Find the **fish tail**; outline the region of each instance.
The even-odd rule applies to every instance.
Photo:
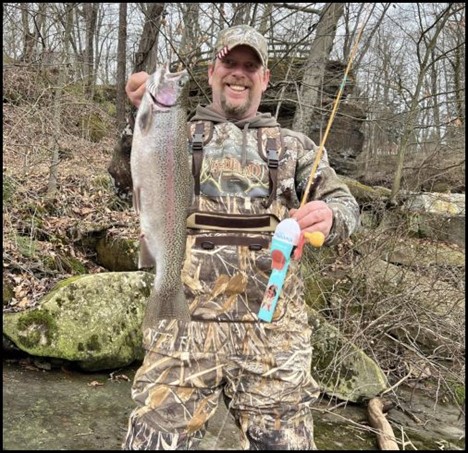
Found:
[[[174,319],[182,321],[190,321],[191,317],[188,304],[184,292],[183,285],[179,285],[176,291],[172,291],[171,297],[167,297],[167,294],[163,296],[159,293],[153,290],[151,293],[147,303],[143,324],[143,331],[149,327],[155,327],[158,322],[163,319]]]

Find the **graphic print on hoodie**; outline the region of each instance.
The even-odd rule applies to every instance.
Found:
[[[233,196],[254,198],[269,197],[269,174],[267,165],[258,153],[257,134],[257,129],[261,127],[274,127],[279,125],[270,113],[258,114],[254,117],[243,120],[230,122],[224,117],[215,112],[210,106],[206,107],[199,106],[191,121],[211,121],[215,124],[220,123],[226,123],[218,131],[213,138],[204,148],[204,163],[202,167],[200,179],[200,189],[202,194],[212,198],[218,197]]]

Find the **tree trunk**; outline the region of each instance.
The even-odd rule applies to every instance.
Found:
[[[68,58],[68,46],[65,44],[65,49],[62,54],[58,66],[59,74],[57,84],[54,91],[53,112],[53,132],[49,139],[49,147],[51,150],[51,162],[48,181],[47,194],[48,197],[54,197],[57,191],[57,190],[59,155],[59,140],[61,136],[62,97],[64,87],[67,77],[67,65],[63,64]],[[64,44],[66,41],[66,37],[65,35]]]
[[[192,68],[196,63],[200,57],[200,53],[201,51],[199,43],[200,30],[199,29],[199,13],[200,5],[196,3],[187,3],[183,10],[183,19],[184,25],[179,53],[183,64],[187,67]]]
[[[34,33],[31,33],[29,27],[29,16],[28,3],[21,4],[21,15],[23,30],[23,53],[20,59],[25,62],[31,62],[35,51],[35,37]]]
[[[465,79],[463,75],[465,70],[465,53],[464,46],[461,45],[456,48],[455,53],[455,57],[453,65],[454,71],[454,79],[456,102],[456,107],[457,117],[460,121],[463,126],[465,122],[465,88],[464,79]],[[463,37],[464,40],[464,34]]]
[[[94,95],[95,89],[100,67],[101,67],[101,60],[103,51],[104,41],[102,39],[101,32],[105,16],[105,13],[102,8],[98,5],[97,12],[97,17],[95,30],[94,37],[95,42],[94,43],[94,56],[92,76],[92,82],[91,80],[92,88],[92,95]]]
[[[441,135],[441,127],[439,102],[438,95],[439,89],[438,76],[436,67],[436,63],[435,48],[431,52],[431,74],[430,79],[432,96],[431,100],[432,104],[432,109],[434,130],[435,132],[432,137],[436,142],[436,147],[440,143]]]
[[[265,8],[262,15],[259,28],[259,32],[263,35],[267,35],[266,34],[270,28],[271,22],[270,24],[272,12],[272,4],[268,3],[267,3],[265,4],[264,5],[264,9]]]
[[[72,21],[75,25],[72,29],[72,46],[75,52],[76,57],[75,60],[75,72],[77,80],[84,79],[85,75],[85,69],[84,58],[85,52],[83,48],[82,37],[82,27],[79,26],[81,13],[78,7],[72,7]]]
[[[437,43],[438,37],[450,16],[451,12],[452,4],[450,4],[439,16],[435,18],[434,24],[427,29],[421,32],[420,45],[425,45],[425,34],[435,26],[435,29],[431,38],[424,49],[424,56],[421,62],[415,91],[412,97],[409,112],[397,153],[397,166],[395,172],[390,199],[390,204],[396,204],[396,198],[400,189],[404,161],[407,148],[411,138],[414,133],[414,128],[418,112],[419,100],[421,90],[428,68],[429,58]],[[418,58],[419,54],[421,49],[418,49]]]
[[[321,18],[317,26],[316,35],[311,45],[309,56],[304,68],[304,74],[302,80],[302,85],[299,96],[299,104],[296,110],[293,121],[293,130],[310,136],[312,125],[314,109],[318,106],[320,99],[320,95],[326,64],[333,46],[337,24],[343,13],[344,7],[344,3],[328,3],[324,8]]]
[[[99,7],[99,3],[83,3],[83,9],[86,25],[86,45],[84,53],[84,65],[85,87],[85,91],[90,97],[93,91],[94,69],[94,41],[96,29],[97,13]]]
[[[237,25],[248,24],[250,23],[252,3],[247,2],[245,3],[233,3],[234,12],[232,21],[231,25],[233,26]]]
[[[164,12],[165,3],[150,3],[148,7],[142,34],[140,39],[138,51],[135,56],[134,63],[134,72],[139,72],[145,70],[152,73],[155,69],[156,63],[156,54],[159,32],[159,28],[161,24],[161,19]]]
[[[135,61],[134,72],[139,72],[145,70],[148,72],[153,72],[156,64],[156,52],[161,21],[164,11],[165,3],[151,3],[144,12],[146,17],[139,45],[138,51],[135,56]],[[112,159],[109,165],[108,170],[113,179],[118,194],[123,198],[130,198],[132,190],[132,183],[130,167],[130,162],[131,144],[132,136],[123,132],[119,138],[114,148]],[[134,116],[131,112],[128,116],[128,121],[133,129]]]
[[[119,30],[118,39],[117,62],[117,81],[116,85],[117,91],[116,105],[117,115],[117,126],[120,131],[125,126],[126,100],[125,86],[126,82],[126,51],[127,29],[127,3],[120,3],[119,10]]]

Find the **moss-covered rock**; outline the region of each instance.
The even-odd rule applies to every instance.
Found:
[[[465,244],[466,225],[465,218],[465,194],[451,194],[429,193],[424,194],[414,193],[402,193],[402,205],[394,209],[387,209],[383,214],[383,218],[378,228],[382,230],[394,230],[403,231],[417,238],[426,238],[431,240],[452,243],[464,248]]]
[[[376,363],[360,349],[342,335],[339,330],[332,326],[315,310],[309,308],[309,323],[314,327],[311,343],[314,349],[313,356],[312,374],[327,395],[354,402],[359,402],[376,396],[389,386],[385,375]]]
[[[56,358],[76,362],[82,369],[91,371],[103,369],[113,369],[130,364],[135,360],[143,357],[141,330],[141,324],[147,300],[152,286],[154,275],[144,272],[105,273],[72,277],[61,282],[41,302],[38,308],[16,313],[4,313],[3,322],[3,333],[14,342],[17,347],[31,355]]]
[[[18,335],[22,344],[26,348],[39,348],[52,344],[55,340],[57,333],[57,324],[52,314],[46,309],[42,310],[32,310],[27,312],[19,318],[17,323]]]
[[[363,184],[352,178],[340,174],[340,179],[345,182],[352,194],[360,204],[365,204],[370,202],[374,202],[388,199],[391,193],[391,190],[383,187],[375,186],[370,186]]]
[[[337,266],[340,259],[339,247],[326,247],[315,249],[306,247],[302,259],[302,272],[304,277],[305,291],[305,298],[309,313],[309,323],[313,328],[311,343],[314,349],[313,354],[312,374],[326,394],[333,397],[356,402],[376,396],[388,387],[387,380],[377,363],[370,358],[366,353],[354,344],[345,333],[341,332],[328,321],[321,313],[333,312],[333,307],[340,304],[335,300],[348,300],[352,284],[348,279],[343,278],[352,266]],[[349,310],[360,310],[359,306],[350,304]]]
[[[111,271],[133,271],[138,269],[138,263],[139,245],[138,241],[122,238],[114,238],[107,236],[98,240],[96,244],[97,262],[108,270]]]
[[[402,265],[414,268],[428,268],[432,266],[453,267],[465,267],[465,254],[459,247],[449,244],[410,237],[403,237],[383,235],[373,237],[371,242],[364,239],[369,233],[363,230],[355,235],[357,239],[355,249],[362,255],[366,255],[375,251],[379,252],[379,258],[394,264]]]

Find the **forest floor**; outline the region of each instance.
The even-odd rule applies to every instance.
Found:
[[[17,311],[34,306],[58,281],[79,273],[93,273],[107,271],[95,262],[92,250],[83,246],[83,239],[88,233],[115,229],[120,234],[137,235],[137,218],[133,211],[115,195],[107,168],[119,135],[113,118],[100,105],[66,93],[63,97],[61,128],[56,131],[47,98],[52,102],[51,95],[45,88],[42,100],[36,92],[29,100],[26,84],[31,84],[29,77],[19,78],[7,72],[4,76],[5,92],[12,97],[20,97],[13,102],[5,102],[5,93],[3,108],[3,260],[4,310]],[[53,149],[58,150],[59,162],[56,168],[57,185],[55,193],[48,192]],[[99,140],[92,140],[92,121],[99,123]]]

